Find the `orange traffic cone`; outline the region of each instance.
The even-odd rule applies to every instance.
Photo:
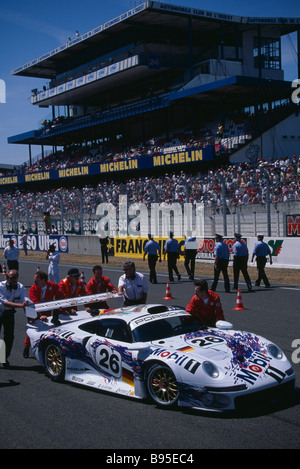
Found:
[[[40,271],[40,266],[37,266],[37,271],[36,269],[37,272]]]
[[[243,305],[241,293],[241,291],[239,288],[238,290],[236,303],[236,307],[232,309],[235,310],[245,310],[244,306]]]
[[[162,299],[166,300],[175,299],[172,296],[170,286],[170,281],[168,281],[167,283],[166,292],[166,296]]]
[[[7,270],[6,267],[6,263],[4,262],[3,261],[2,274],[6,274]]]
[[[81,274],[81,278],[80,279],[82,283],[86,284],[84,273],[84,271],[82,271]]]

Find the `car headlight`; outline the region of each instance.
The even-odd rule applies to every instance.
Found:
[[[211,362],[207,361],[205,361],[204,363],[203,361],[202,367],[206,374],[212,378],[218,378],[219,374],[218,368]]]
[[[279,347],[274,344],[271,344],[267,346],[268,352],[273,358],[280,360],[283,358],[283,353]]]

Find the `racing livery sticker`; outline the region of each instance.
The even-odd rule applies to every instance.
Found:
[[[210,335],[209,336],[199,337],[193,339],[188,342],[194,346],[205,347],[213,346],[218,344],[219,345],[222,343],[226,342],[224,338]]]
[[[236,375],[236,378],[240,378],[248,383],[253,385],[256,381],[261,375],[263,373],[270,376],[274,379],[279,383],[281,383],[286,375],[285,373],[281,371],[270,365],[272,359],[258,352],[254,352],[250,359],[247,361],[247,365],[245,368],[241,367],[239,371]]]
[[[116,350],[112,350],[110,346],[102,345],[97,348],[96,353],[96,360],[101,370],[103,370],[116,378],[120,378],[122,374],[122,361],[121,356]]]
[[[171,360],[173,360],[175,364],[180,365],[178,366],[183,366],[185,370],[189,371],[190,373],[195,374],[195,373],[201,364],[201,363],[194,359],[191,359],[187,356],[180,354],[176,352],[171,352],[168,350],[160,348],[153,350],[152,355],[154,356],[158,356],[164,359]]]

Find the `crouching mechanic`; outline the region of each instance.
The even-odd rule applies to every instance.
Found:
[[[29,291],[29,297],[31,301],[35,304],[53,301],[63,299],[64,295],[57,284],[48,280],[48,274],[42,271],[37,271],[34,276],[34,282]],[[58,318],[58,314],[64,311],[54,310],[53,312],[50,310],[42,314],[37,312],[37,319],[44,321],[53,314],[53,321],[55,325],[59,323]],[[24,343],[23,358],[29,358],[30,340],[27,335]]]
[[[223,311],[219,296],[214,292],[208,289],[208,285],[206,280],[200,280],[194,283],[195,287],[195,293],[191,300],[188,304],[186,308],[187,312],[201,320],[205,324],[210,327],[215,327],[217,321],[221,320],[225,320]]]
[[[31,302],[27,295],[26,289],[22,284],[18,282],[18,271],[13,269],[8,272],[6,276],[6,281],[0,282],[0,332],[3,325],[4,331],[4,339],[6,355],[6,361],[4,365],[5,367],[9,367],[8,357],[10,356],[14,340],[15,314],[17,308],[24,308]]]

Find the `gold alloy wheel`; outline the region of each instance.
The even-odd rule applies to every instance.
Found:
[[[155,402],[160,405],[173,405],[177,401],[178,397],[178,384],[174,375],[170,368],[160,365],[156,365],[150,369],[148,377],[148,388],[150,395]]]
[[[62,375],[64,371],[64,358],[60,349],[57,345],[53,344],[51,344],[46,348],[45,355],[45,362],[46,370],[49,375],[51,378],[56,379],[62,378]]]

